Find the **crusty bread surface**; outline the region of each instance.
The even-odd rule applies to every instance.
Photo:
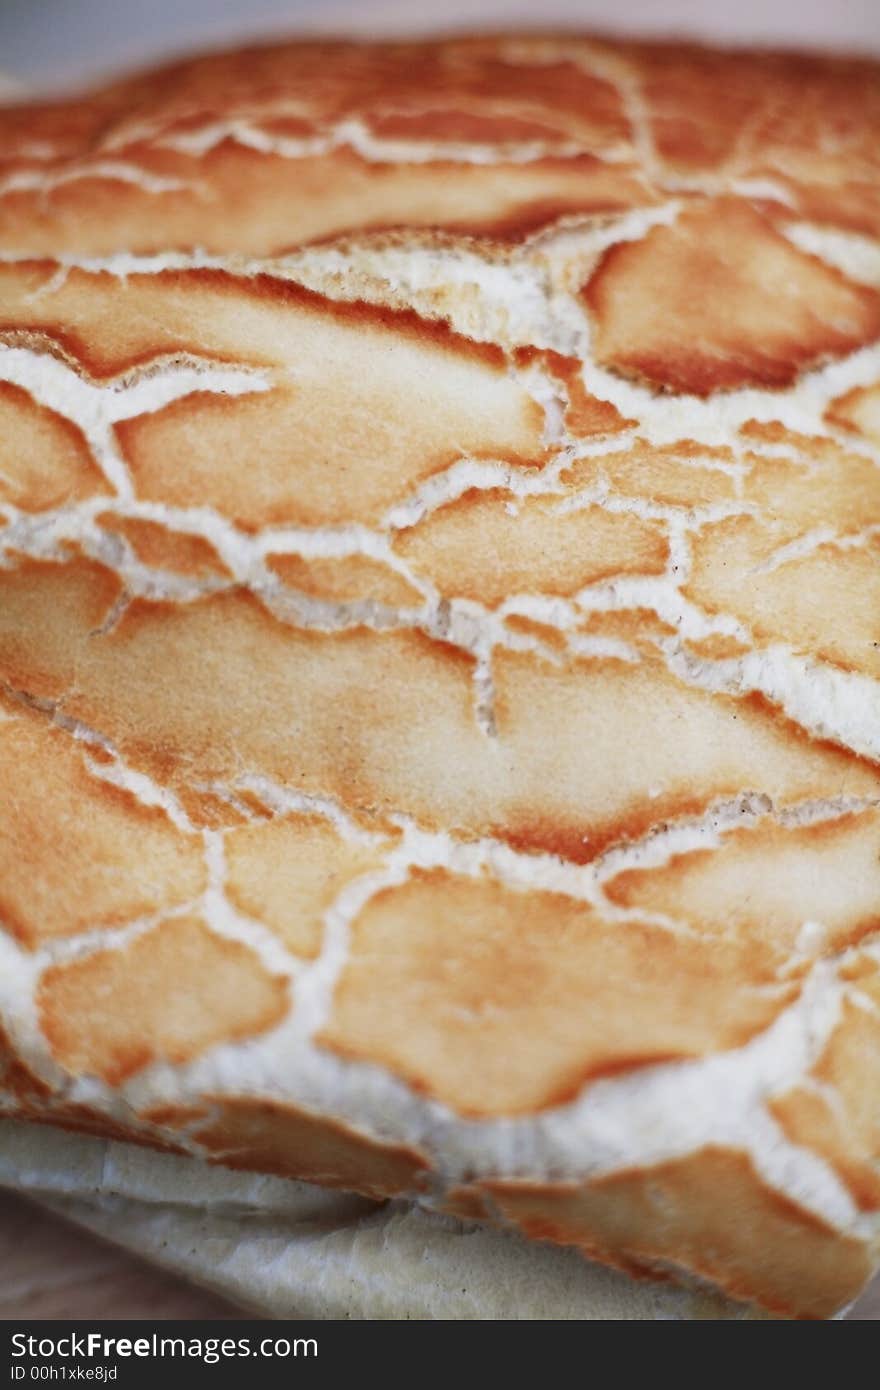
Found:
[[[0,108],[0,1113],[448,1212],[569,1246],[639,1277],[693,1278],[782,1316],[829,1317],[855,1297],[880,1257],[880,65],[867,60],[739,52],[561,36],[515,36],[412,43],[296,43],[190,60],[80,97]]]

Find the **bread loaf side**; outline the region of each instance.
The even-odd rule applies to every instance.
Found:
[[[516,34],[425,43],[298,43],[197,58],[75,98],[0,109],[0,1112],[431,1208],[564,1244],[637,1275],[694,1277],[781,1315],[826,1318],[855,1297],[880,1257],[880,66],[869,61]]]

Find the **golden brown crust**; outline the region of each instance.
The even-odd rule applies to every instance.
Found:
[[[331,821],[318,816],[290,814],[256,825],[248,825],[232,830],[224,840],[227,868],[226,893],[233,905],[269,927],[297,957],[314,958],[320,953],[326,914],[347,885],[383,865],[391,840],[374,836],[367,840],[343,840]]]
[[[39,405],[26,391],[0,380],[0,504],[7,504],[25,511],[45,511],[107,492],[109,488],[93,458],[81,430],[66,417]]]
[[[723,661],[737,658],[747,654],[749,650],[748,644],[738,638],[720,633],[713,633],[706,637],[686,642],[686,649],[700,659],[712,661]]]
[[[755,697],[718,696],[680,682],[661,662],[583,656],[560,667],[534,654],[497,649],[493,661],[497,738],[489,743],[474,717],[473,662],[461,649],[411,630],[346,629],[332,634],[276,621],[248,592],[226,592],[184,605],[135,600],[109,630],[98,632],[116,597],[112,574],[78,558],[65,565],[36,564],[0,573],[0,679],[63,704],[65,713],[101,729],[132,764],[177,788],[236,777],[243,763],[250,770],[315,795],[331,795],[357,811],[404,812],[432,827],[448,826],[467,836],[492,834],[520,848],[548,850],[581,863],[611,843],[643,834],[658,818],[698,814],[716,799],[761,787],[780,804],[823,795],[831,781],[837,795],[877,793],[880,776],[870,763],[808,736]],[[262,681],[255,685],[243,651],[259,651]],[[346,740],[338,742],[339,702],[347,703]],[[612,765],[606,758],[609,727],[621,748]],[[308,720],[289,721],[289,708],[309,710]],[[686,720],[690,736],[683,746],[675,736]],[[212,679],[205,681],[204,653],[211,653]],[[498,749],[511,760],[499,766]]]
[[[422,1200],[470,1220],[509,1219],[644,1277],[685,1270],[783,1313],[826,1316],[857,1289],[877,1240],[880,716],[880,293],[880,84],[877,63],[563,36],[515,35],[387,44],[297,43],[193,59],[76,98],[0,109],[0,1110],[174,1149],[242,1168]]]
[[[669,1263],[716,1284],[735,1297],[756,1300],[782,1315],[826,1318],[857,1294],[869,1268],[864,1248],[855,1240],[841,1240],[836,1230],[764,1183],[746,1154],[714,1146],[682,1158],[600,1177],[578,1188],[496,1180],[481,1184],[499,1210],[533,1237],[579,1246],[590,1256],[631,1269],[632,1260],[644,1267]],[[804,1269],[810,1269],[809,1292],[804,1291]]]
[[[587,1081],[656,1062],[740,1046],[793,999],[791,986],[773,990],[760,954],[715,946],[709,951],[660,929],[630,923],[625,932],[587,907],[551,893],[515,893],[490,882],[467,880],[437,871],[413,875],[406,885],[377,894],[355,922],[349,962],[337,988],[332,1015],[319,1041],[343,1054],[381,1063],[460,1113],[480,1115],[516,1114],[562,1104],[577,1095]]]
[[[563,653],[567,648],[566,634],[552,624],[542,622],[517,613],[505,615],[505,626],[508,632],[531,639],[535,639],[543,646],[548,646],[553,651]]]
[[[620,242],[607,252],[583,293],[596,322],[597,360],[663,389],[703,396],[721,390],[751,386],[788,386],[805,367],[865,345],[880,336],[880,296],[798,251],[746,202],[724,199],[707,201],[681,213],[673,227],[656,227],[638,242]]]
[[[631,515],[610,513],[598,506],[562,512],[557,499],[531,498],[517,504],[504,493],[481,490],[456,499],[410,530],[402,531],[395,547],[417,576],[429,580],[443,597],[465,597],[493,607],[519,591],[568,597],[591,584],[627,574],[662,574],[668,559],[668,541],[661,527]],[[484,556],[491,553],[494,563],[488,576]]]
[[[9,247],[25,245],[37,253],[112,254],[122,243],[145,255],[198,245],[217,255],[245,250],[258,255],[273,255],[291,246],[367,230],[377,232],[396,227],[447,228],[465,236],[516,242],[567,216],[602,216],[650,204],[656,199],[637,167],[610,167],[588,155],[563,158],[547,157],[524,164],[502,160],[488,168],[439,158],[429,163],[366,159],[346,148],[293,160],[224,143],[197,158],[136,149],[127,151],[151,188],[97,171],[78,170],[75,181],[61,181],[51,190],[52,224],[46,226],[44,190],[6,193],[2,242]],[[205,221],[205,194],[210,189],[216,216]]]
[[[368,557],[357,554],[331,558],[313,557],[290,554],[280,554],[267,557],[267,567],[289,588],[313,598],[332,603],[376,603],[393,608],[419,606],[422,597],[418,589],[388,565]]]
[[[187,1150],[163,1134],[147,1130],[138,1124],[119,1121],[92,1107],[83,1104],[55,1103],[50,1108],[41,1113],[35,1110],[28,1113],[27,1118],[29,1122],[43,1124],[118,1142],[136,1144],[165,1153],[185,1155]]]
[[[685,591],[704,611],[734,613],[761,642],[785,641],[800,653],[814,653],[822,660],[850,671],[878,676],[880,669],[880,542],[872,536],[856,547],[831,541],[803,554],[781,554],[785,542],[749,517],[738,517],[706,527],[694,543],[693,575]],[[821,592],[829,608],[816,611],[815,593]],[[748,571],[751,583],[744,587],[738,577]],[[828,621],[828,609],[837,616],[833,627]]]
[[[320,393],[323,385],[319,366],[301,355],[304,342],[333,358],[344,385],[356,394],[361,384],[343,371],[363,332],[375,349],[393,354],[392,360],[372,365],[378,373],[408,366],[407,351],[430,354],[422,369],[481,367],[489,376],[479,382],[485,395],[505,372],[505,352],[493,343],[472,341],[441,322],[427,320],[411,310],[330,298],[280,274],[260,273],[244,277],[225,269],[192,266],[136,272],[123,278],[113,273],[71,267],[50,295],[45,292],[58,266],[53,260],[17,259],[2,263],[2,306],[5,313],[0,329],[12,342],[43,338],[93,378],[119,377],[139,367],[186,355],[240,365],[289,368],[296,360],[302,379]],[[523,394],[505,400],[509,413],[500,417],[503,429],[523,423],[515,403],[522,402],[528,426],[540,428],[540,414]],[[368,395],[366,405],[375,412],[377,403]]]
[[[22,1062],[5,1032],[0,1029],[0,1092],[12,1097],[17,1107],[30,1116],[31,1110],[50,1095],[50,1088]],[[5,1109],[4,1103],[0,1100],[0,1112]]]
[[[768,1108],[794,1143],[803,1144],[821,1154],[836,1169],[862,1210],[880,1210],[880,1104],[874,1079],[880,1055],[880,980],[876,959],[861,958],[865,969],[856,976],[853,989],[843,1005],[840,1020],[805,1083],[773,1099]]]
[[[233,397],[195,392],[161,409],[120,423],[116,430],[139,496],[146,500],[185,508],[208,504],[248,529],[274,525],[314,525],[380,521],[387,510],[426,480],[466,456],[500,458],[530,467],[542,461],[541,418],[535,402],[505,375],[503,358],[422,323],[415,332],[410,316],[385,317],[326,303],[316,308],[311,297],[300,310],[285,284],[276,281],[271,293],[206,289],[203,322],[219,331],[202,333],[198,349],[229,353],[229,316],[249,324],[250,335],[280,344],[275,359],[293,382]],[[237,465],[236,442],[243,435],[260,440],[259,485]],[[427,376],[432,384],[426,410],[412,409]],[[162,294],[151,312],[164,313]]]
[[[46,969],[36,992],[41,1025],[54,1057],[73,1075],[93,1075],[116,1085],[156,1060],[182,1063],[222,1041],[235,1041],[270,1029],[284,1017],[289,1002],[286,981],[268,973],[248,946],[214,935],[198,917],[180,917],[166,920],[123,946],[102,950]]]
[[[734,456],[730,448],[711,448],[683,440],[671,446],[653,447],[637,438],[626,450],[612,450],[595,457],[578,458],[563,474],[564,481],[574,488],[592,488],[604,483],[613,494],[634,501],[650,499],[656,504],[673,508],[695,508],[735,501],[737,496],[736,480],[728,470]]]
[[[837,953],[880,928],[880,815],[874,809],[798,826],[778,826],[761,819],[751,827],[728,831],[716,848],[700,848],[675,856],[658,867],[629,869],[609,880],[605,888],[613,902],[637,911],[662,913],[702,933],[749,941],[770,949],[784,966],[796,950],[803,925],[812,921],[820,925],[822,950]],[[844,881],[853,885],[850,894],[841,897],[837,884]],[[747,895],[737,891],[741,883],[748,883]]]
[[[208,1096],[205,1101],[214,1108],[208,1123],[195,1127],[194,1138],[212,1160],[231,1168],[259,1172],[353,1190],[376,1199],[411,1194],[423,1188],[429,1171],[426,1156],[411,1146],[380,1143],[350,1127],[290,1105],[265,1100]]]
[[[624,418],[611,402],[592,395],[585,389],[580,360],[549,350],[540,351],[531,347],[519,347],[515,354],[515,361],[526,366],[537,363],[543,366],[550,375],[563,386],[565,394],[564,423],[571,435],[578,438],[619,433],[637,425],[637,420]]]
[[[229,572],[212,545],[202,536],[171,530],[159,522],[122,516],[108,511],[98,514],[97,521],[104,530],[120,535],[128,542],[137,560],[146,566],[198,578],[228,576]]]
[[[436,225],[469,228],[494,236],[538,225],[565,212],[604,210],[651,200],[667,183],[725,173],[777,182],[808,216],[870,231],[878,227],[876,70],[870,62],[786,54],[724,53],[690,45],[657,45],[586,40],[567,34],[373,45],[297,43],[188,60],[160,73],[138,75],[77,100],[6,108],[0,114],[0,164],[13,176],[4,194],[4,244],[99,254],[118,244],[140,252],[190,246],[263,253],[359,227]],[[626,89],[638,91],[647,139],[635,128]],[[462,154],[474,147],[492,156],[476,165]],[[839,136],[841,109],[860,113]],[[205,218],[206,197],[216,214]],[[532,158],[510,158],[524,148]]]
[[[880,442],[880,384],[870,387],[859,387],[852,390],[839,399],[831,403],[827,412],[827,418],[833,423],[876,444]]]
[[[0,913],[5,928],[28,947],[93,928],[116,926],[192,902],[206,885],[202,849],[196,836],[178,831],[160,808],[144,806],[133,794],[102,779],[89,770],[87,748],[77,746],[61,729],[53,729],[45,715],[5,700],[0,703],[0,799],[15,812],[0,818]]]
[[[656,656],[658,651],[676,635],[675,627],[657,615],[653,610],[635,607],[626,609],[594,610],[581,624],[578,631],[589,637],[610,640],[648,656]]]
[[[493,1220],[492,1214],[483,1194],[468,1186],[464,1185],[449,1189],[443,1203],[443,1210],[467,1222],[477,1222],[483,1224],[492,1224]]]

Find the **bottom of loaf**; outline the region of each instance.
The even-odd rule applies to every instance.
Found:
[[[142,1150],[130,1145],[0,1119],[0,1185],[25,1193],[68,1219],[263,1316],[278,1318],[438,1319],[735,1320],[767,1316],[702,1289],[663,1282],[638,1281],[588,1261],[575,1251],[536,1243],[512,1232],[486,1228],[401,1202],[380,1203],[287,1180],[231,1172],[196,1160]]]

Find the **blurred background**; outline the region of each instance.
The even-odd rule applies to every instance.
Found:
[[[441,0],[433,4],[423,0],[0,0],[0,75],[29,89],[48,90],[76,86],[120,68],[145,66],[170,54],[298,32],[375,35],[461,29],[574,27],[660,36],[691,36],[730,44],[745,43],[880,53],[880,0]],[[0,1192],[0,1319],[109,1317],[154,1319],[237,1316],[230,1307],[80,1233],[11,1194]],[[880,1289],[875,1286],[850,1316],[873,1320],[880,1317]]]
[[[458,28],[488,28],[506,24],[524,27],[570,25],[658,35],[690,35],[723,41],[880,51],[880,0],[439,0],[439,4],[423,0],[0,0],[0,69],[33,85],[70,84],[120,66],[138,66],[171,52],[291,31],[374,34]]]

